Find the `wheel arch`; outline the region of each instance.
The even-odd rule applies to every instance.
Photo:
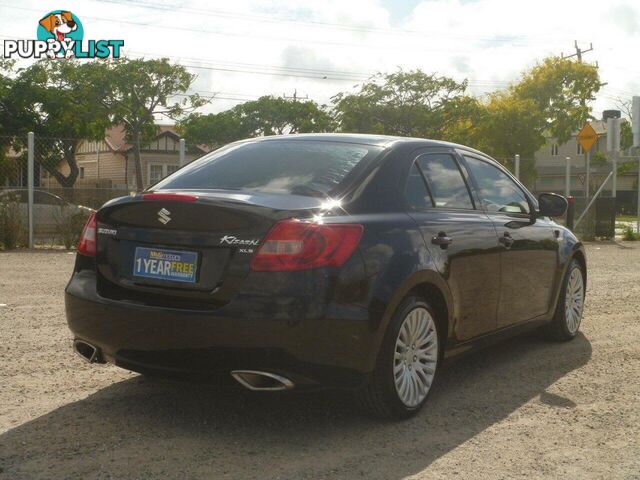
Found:
[[[412,295],[419,296],[429,303],[436,311],[436,320],[440,329],[443,345],[442,352],[446,348],[447,340],[450,338],[454,315],[454,308],[452,295],[444,279],[436,272],[432,270],[421,270],[410,276],[397,290],[386,306],[380,327],[378,351],[394,315],[401,303],[408,297]]]
[[[573,252],[572,259],[576,260],[580,263],[582,270],[584,282],[584,286],[586,290],[587,284],[587,273],[586,256],[584,250],[581,245]]]
[[[440,341],[443,346],[440,353],[442,354],[446,346],[449,333],[449,308],[445,296],[438,286],[430,282],[424,282],[416,285],[411,289],[405,297],[413,295],[423,298],[435,311],[436,315],[435,319],[440,331]]]

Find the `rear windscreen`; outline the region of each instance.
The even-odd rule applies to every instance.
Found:
[[[232,145],[216,151],[192,163],[155,185],[152,189],[213,189],[246,190],[275,193],[284,193],[313,196],[327,194],[334,190],[356,166],[360,166],[379,154],[382,149],[374,146],[339,142],[287,140],[280,141],[271,140]]]

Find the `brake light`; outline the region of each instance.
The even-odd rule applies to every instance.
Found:
[[[78,253],[87,256],[94,257],[96,254],[96,232],[97,228],[96,213],[92,212],[87,221],[81,235],[77,249]]]
[[[142,195],[142,199],[149,201],[162,201],[185,202],[195,202],[198,198],[198,196],[189,194],[173,193],[147,193]]]
[[[321,224],[291,219],[280,221],[270,230],[259,249],[252,259],[250,268],[254,271],[293,271],[324,267],[340,267],[351,257],[361,238],[364,226],[356,224]]]

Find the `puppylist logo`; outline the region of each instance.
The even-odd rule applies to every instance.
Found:
[[[54,58],[84,58],[88,59],[99,58],[120,58],[121,49],[124,45],[124,40],[84,40],[84,28],[79,18],[70,11],[62,10],[55,10],[40,18],[37,29],[37,40],[4,40],[4,58],[12,58],[17,57],[39,59],[45,57]]]

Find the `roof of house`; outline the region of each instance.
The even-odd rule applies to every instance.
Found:
[[[132,145],[126,143],[126,133],[124,127],[121,125],[116,125],[109,128],[105,131],[105,141],[110,148],[115,151],[123,152],[129,149]]]
[[[120,153],[126,153],[133,148],[133,144],[126,142],[126,132],[123,125],[115,125],[107,129],[106,128],[104,141],[112,151]],[[157,134],[155,138],[158,138],[165,135],[169,135],[177,139],[181,137],[180,136],[175,129],[175,125],[157,125]],[[196,147],[206,154],[211,150],[204,145],[196,145]]]

